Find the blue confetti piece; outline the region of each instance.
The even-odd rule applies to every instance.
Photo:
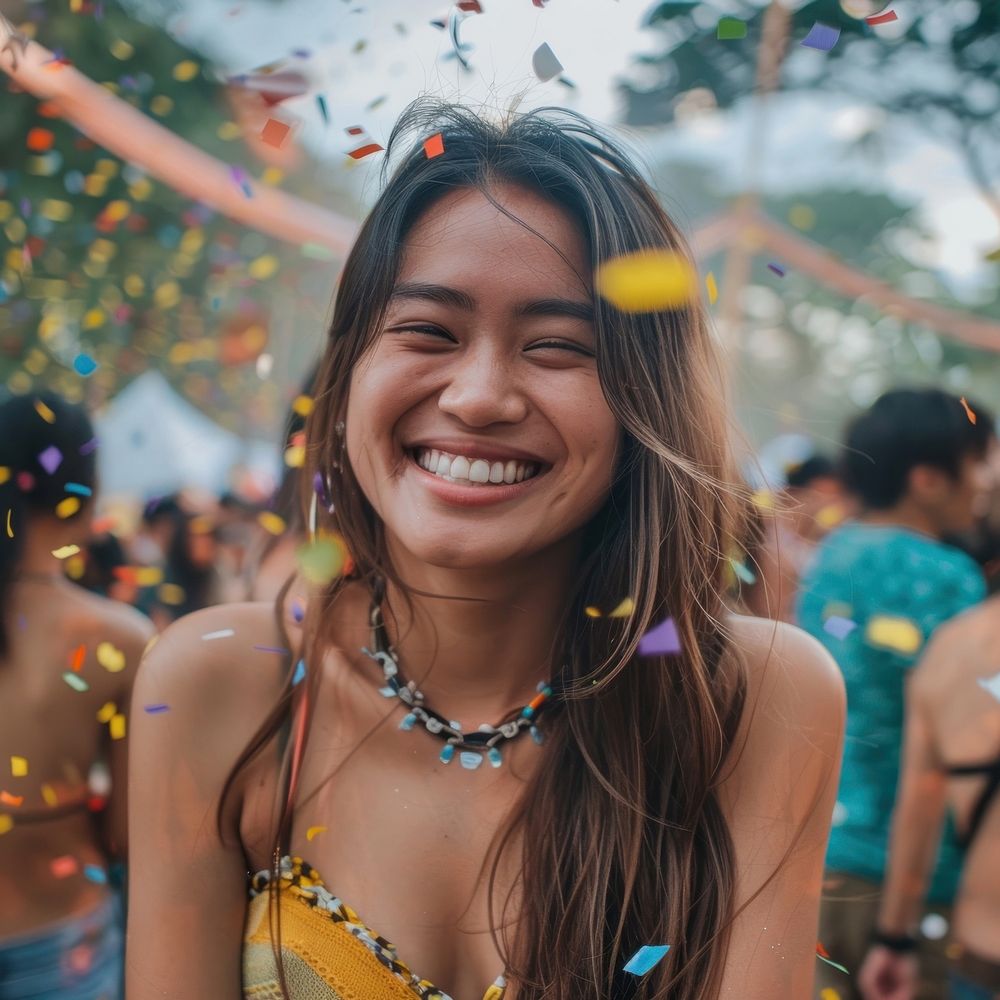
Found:
[[[64,485],[64,490],[69,493],[72,493],[87,497],[92,496],[92,489],[79,483],[69,482]]]
[[[320,94],[316,98],[319,111],[325,124],[329,124],[329,114],[326,102],[324,96]]]
[[[849,619],[839,616],[830,616],[823,624],[824,631],[838,639],[842,640],[849,634],[857,628],[857,624]]]
[[[73,365],[74,370],[79,374],[83,376],[88,376],[94,372],[97,368],[98,364],[92,357],[85,353],[80,353],[74,358]]]
[[[284,654],[289,653],[288,649],[263,645],[255,645],[253,647],[255,651],[270,652],[268,653]]]
[[[300,659],[297,664],[295,672],[292,681],[292,685],[295,686],[301,682],[305,678],[306,672],[304,661]]]
[[[169,710],[169,705],[161,703],[159,704],[153,704],[144,706],[144,711],[149,714],[157,714],[165,712]]]
[[[775,273],[780,277],[784,276],[786,272],[784,268],[779,265],[772,262],[767,264],[768,269]]]
[[[644,975],[657,965],[667,953],[671,946],[667,945],[660,946],[644,945],[636,952],[624,967],[624,971],[639,976]]]
[[[107,873],[101,866],[94,864],[85,864],[83,868],[83,873],[86,878],[91,881],[100,884],[106,884],[108,880]]]
[[[806,36],[802,41],[801,45],[824,51],[830,51],[836,44],[840,36],[840,29],[816,21]]]

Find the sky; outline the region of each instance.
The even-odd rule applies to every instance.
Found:
[[[313,85],[309,95],[283,103],[283,111],[300,117],[299,136],[315,155],[344,171],[365,205],[377,193],[377,169],[370,160],[356,165],[344,155],[352,144],[343,129],[360,123],[375,140],[384,142],[399,112],[413,97],[426,93],[496,108],[553,104],[574,108],[608,125],[621,119],[616,82],[634,72],[634,56],[659,49],[658,33],[641,27],[653,0],[548,0],[541,9],[530,0],[480,0],[484,12],[463,18],[458,30],[472,71],[463,69],[453,55],[449,32],[431,25],[432,18],[448,16],[449,4],[438,0],[174,0],[177,12],[166,25],[177,38],[203,51],[223,74],[238,74],[281,59],[307,72]],[[782,94],[772,99],[760,185],[767,191],[787,195],[837,183],[891,194],[905,204],[918,206],[920,220],[937,236],[923,251],[927,264],[940,268],[955,294],[972,304],[995,283],[984,255],[1000,246],[1000,226],[969,182],[959,159],[931,136],[902,121],[885,121],[868,108],[833,93]],[[751,117],[747,101],[728,112],[708,115],[679,128],[627,136],[648,161],[674,157],[704,160],[736,191],[745,181]],[[532,71],[532,53],[544,42],[552,48],[573,88],[556,81],[541,83]],[[881,136],[883,162],[877,165],[849,151],[853,140],[867,128]],[[323,94],[332,118],[324,127],[315,95]],[[823,53],[793,50],[789,59],[823,59]],[[903,29],[899,25],[881,29],[890,34]]]

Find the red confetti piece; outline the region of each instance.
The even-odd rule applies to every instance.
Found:
[[[466,13],[482,13],[483,10],[478,0],[460,0],[456,5],[458,9]]]
[[[79,672],[83,664],[86,649],[85,645],[81,645],[75,649],[72,656],[71,666],[74,671]]]
[[[290,131],[289,125],[277,119],[269,118],[260,134],[262,141],[271,146],[276,148],[280,148],[287,138]]]
[[[444,152],[443,133],[438,133],[425,140],[423,145],[424,151],[428,159],[442,155]]]
[[[354,150],[349,151],[348,155],[354,159],[358,160],[375,153],[383,150],[383,147],[377,143],[372,142],[361,146]]]
[[[895,11],[890,10],[879,14],[873,15],[864,19],[867,24],[872,25],[878,25],[892,22],[898,19]]]
[[[54,858],[50,863],[50,870],[55,878],[65,878],[73,875],[77,873],[79,869],[79,865],[77,859],[69,855]]]
[[[364,130],[362,126],[353,126],[347,128],[346,131],[348,135],[354,136],[363,134]]]

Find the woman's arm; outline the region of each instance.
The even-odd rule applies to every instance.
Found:
[[[226,843],[217,831],[216,806],[231,766],[271,705],[251,653],[253,644],[269,640],[256,623],[271,610],[265,606],[239,605],[207,609],[183,618],[164,633],[143,658],[133,695],[130,761],[130,859],[126,983],[129,1000],[175,1000],[180,997],[238,1000],[241,995],[241,943],[247,900],[246,864],[237,834],[239,822],[238,802],[225,819]],[[206,641],[202,635],[232,628],[236,635]]]
[[[720,996],[721,1000],[809,1000],[812,996],[824,858],[839,777],[847,699],[838,667],[818,642],[792,626],[752,619],[736,619],[733,640],[746,658],[749,676],[744,717],[734,747],[734,763],[719,791],[735,846],[737,907],[746,906],[734,921]]]

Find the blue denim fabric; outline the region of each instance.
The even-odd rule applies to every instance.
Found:
[[[971,981],[953,971],[949,975],[949,985],[948,1000],[995,1000],[997,994],[990,990]]]
[[[121,1000],[122,992],[123,937],[119,901],[113,896],[88,914],[61,922],[40,933],[0,942],[0,1000]]]

